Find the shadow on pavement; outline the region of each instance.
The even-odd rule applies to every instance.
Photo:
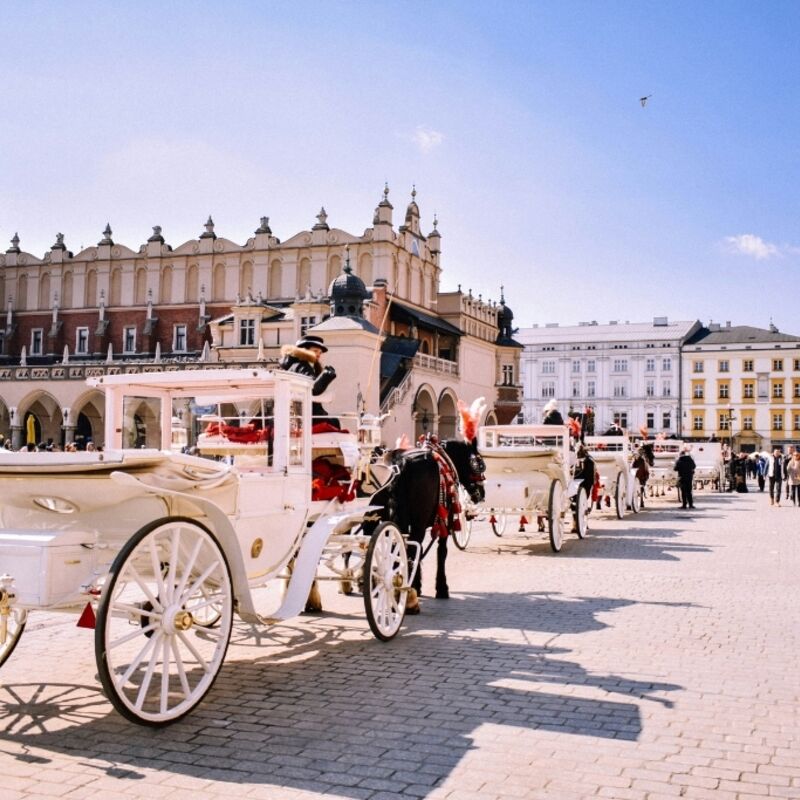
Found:
[[[7,684],[0,688],[0,752],[13,742],[16,759],[46,761],[41,750],[91,759],[86,770],[98,769],[123,783],[145,777],[140,769],[157,769],[235,784],[256,782],[361,798],[380,791],[421,798],[443,782],[472,748],[477,729],[487,724],[566,734],[635,741],[642,730],[639,704],[652,701],[671,708],[672,702],[665,695],[683,689],[677,685],[588,672],[577,662],[566,658],[570,650],[519,642],[526,630],[577,633],[605,627],[596,615],[632,605],[634,601],[611,598],[568,598],[552,595],[491,593],[470,595],[434,605],[437,613],[412,619],[397,638],[385,646],[369,638],[344,640],[340,626],[326,629],[323,617],[312,625],[285,626],[257,658],[228,660],[207,699],[188,717],[164,730],[133,726],[113,712],[97,686],[39,682]],[[232,651],[249,642],[254,629],[237,623]],[[460,629],[462,620],[471,620],[469,629]]]

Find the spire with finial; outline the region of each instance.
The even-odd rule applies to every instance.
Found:
[[[383,193],[383,197],[379,205],[382,206],[387,206],[392,209],[391,203],[388,201],[389,189],[388,182],[385,182]]]
[[[199,237],[201,239],[216,239],[217,237],[214,231],[214,222],[210,214],[208,219],[204,226],[205,230]]]
[[[350,246],[348,243],[345,247],[345,264],[343,268],[343,271],[348,274],[352,274],[352,269],[350,261]]]
[[[269,226],[269,217],[263,216],[260,219],[260,223],[259,227],[255,231],[256,234],[264,234],[271,235],[272,232]]]
[[[504,291],[504,285],[501,285],[501,294],[500,303],[505,306]]]
[[[108,222],[103,232],[103,239],[97,244],[101,246],[105,245],[110,246],[114,244],[112,237],[112,230]]]
[[[20,239],[16,231],[14,235],[11,240],[12,247],[7,249],[6,253],[12,254],[12,253],[16,254],[21,252],[19,246]]]

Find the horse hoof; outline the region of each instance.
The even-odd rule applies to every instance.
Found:
[[[405,612],[406,615],[419,615],[421,612],[421,605],[418,601],[414,606],[411,607],[407,606]]]
[[[342,595],[351,595],[353,592],[353,586],[352,582],[348,581],[342,581],[340,587]]]
[[[318,614],[322,613],[322,607],[317,605],[307,604],[304,609],[305,613],[312,614]]]

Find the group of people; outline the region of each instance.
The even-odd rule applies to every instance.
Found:
[[[789,446],[785,455],[780,448],[775,448],[771,455],[761,454],[755,454],[753,461],[753,467],[760,491],[764,491],[768,482],[770,498],[770,504],[779,506],[781,499],[784,494],[787,501],[791,499],[793,505],[800,505],[800,451],[795,450],[794,446]]]

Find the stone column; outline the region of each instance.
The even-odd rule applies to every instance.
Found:
[[[11,428],[12,446],[15,451],[19,450],[22,446],[23,442],[23,430],[22,426],[16,425],[12,425]]]

